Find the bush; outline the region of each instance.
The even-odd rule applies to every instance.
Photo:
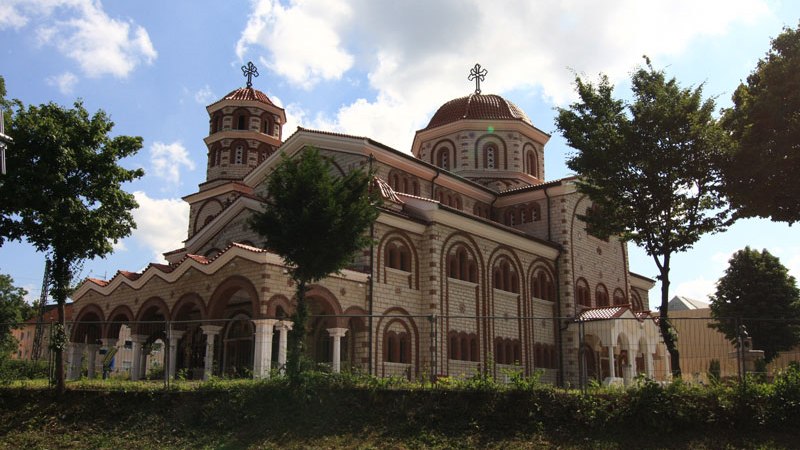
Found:
[[[16,380],[24,380],[48,378],[49,374],[48,361],[18,360],[4,358],[0,360],[0,382],[8,382]]]

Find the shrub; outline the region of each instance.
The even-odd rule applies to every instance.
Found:
[[[48,361],[18,360],[3,358],[0,361],[0,382],[8,382],[16,380],[24,380],[48,378],[49,374]]]

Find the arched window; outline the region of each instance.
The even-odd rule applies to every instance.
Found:
[[[477,335],[473,333],[450,331],[448,334],[449,341],[448,356],[450,360],[474,361],[478,361],[479,357],[478,352],[477,339]]]
[[[516,274],[509,262],[504,257],[495,267],[493,272],[494,280],[494,288],[510,292],[518,293],[519,290],[518,285],[518,279]]]
[[[598,284],[596,288],[595,297],[595,302],[598,307],[602,307],[609,306],[609,299],[608,292],[606,288],[603,284]]]
[[[505,221],[506,225],[510,226],[514,226],[516,222],[516,216],[514,208],[510,208],[506,211],[505,216]]]
[[[217,132],[222,131],[222,114],[218,112],[214,114],[211,120],[211,132],[212,134]]]
[[[450,253],[447,259],[447,265],[446,272],[450,278],[453,278],[465,281],[473,282],[473,283],[477,281],[477,273],[475,260],[463,245],[457,245]]]
[[[528,218],[529,216],[529,221],[537,221],[541,220],[541,211],[540,206],[538,203],[534,202],[529,205],[529,211]]]
[[[234,164],[243,164],[244,160],[244,153],[245,153],[243,144],[239,144],[235,147],[234,152]]]
[[[244,115],[238,115],[236,125],[237,123],[236,129],[239,130],[245,130],[246,128],[246,116]]]
[[[264,114],[261,119],[262,125],[262,133],[269,135],[273,135],[273,129],[272,122],[268,114]]]
[[[484,148],[485,168],[489,169],[493,169],[497,167],[497,147],[493,144],[487,144]]]
[[[581,278],[576,283],[575,293],[576,301],[579,305],[589,307],[591,306],[591,300],[590,291],[587,283],[585,279]]]
[[[640,296],[639,296],[637,292],[632,290],[631,293],[631,299],[632,307],[634,311],[642,311],[644,310],[644,306]]]
[[[435,164],[439,167],[448,170],[450,169],[451,165],[449,148],[441,148],[436,151]]]
[[[538,178],[537,168],[536,155],[534,151],[528,150],[525,156],[525,172],[533,176],[537,176]]]
[[[625,297],[624,293],[620,288],[616,288],[614,292],[613,299],[614,305],[623,305],[627,303]]]
[[[411,272],[411,253],[407,245],[403,242],[397,239],[396,239],[386,244],[385,257],[385,266],[392,268],[402,270],[407,272]]]
[[[386,331],[384,338],[384,361],[388,362],[409,364],[411,357],[411,353],[410,338],[408,333],[404,331],[397,332],[395,331]]]
[[[545,269],[539,269],[534,274],[532,278],[532,285],[533,297],[549,301],[555,301],[555,288],[550,274]]]

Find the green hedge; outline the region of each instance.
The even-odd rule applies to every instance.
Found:
[[[7,383],[16,380],[26,380],[48,378],[48,361],[42,361],[20,360],[5,358],[0,358],[0,382]]]

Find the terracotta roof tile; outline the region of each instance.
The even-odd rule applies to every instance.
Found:
[[[275,106],[273,102],[269,99],[267,95],[262,92],[251,87],[240,88],[232,91],[222,98],[220,101],[225,100],[246,100],[257,101],[271,105]]]
[[[627,305],[618,305],[614,306],[591,308],[583,310],[576,319],[576,321],[605,320],[618,318],[626,311],[630,309]]]
[[[461,120],[519,120],[531,125],[533,124],[525,113],[513,103],[500,96],[491,94],[487,95],[473,93],[467,96],[452,100],[441,106],[433,116],[425,130],[441,126]]]
[[[141,274],[133,272],[120,270],[116,274],[121,275],[133,281],[134,280],[138,279],[141,275]]]
[[[191,259],[199,263],[204,264],[204,265],[209,263],[210,261],[209,259],[204,256],[191,254],[187,254],[184,259]]]
[[[98,285],[102,287],[107,286],[109,283],[109,281],[99,279],[95,278],[87,278],[87,281],[91,282]]]

